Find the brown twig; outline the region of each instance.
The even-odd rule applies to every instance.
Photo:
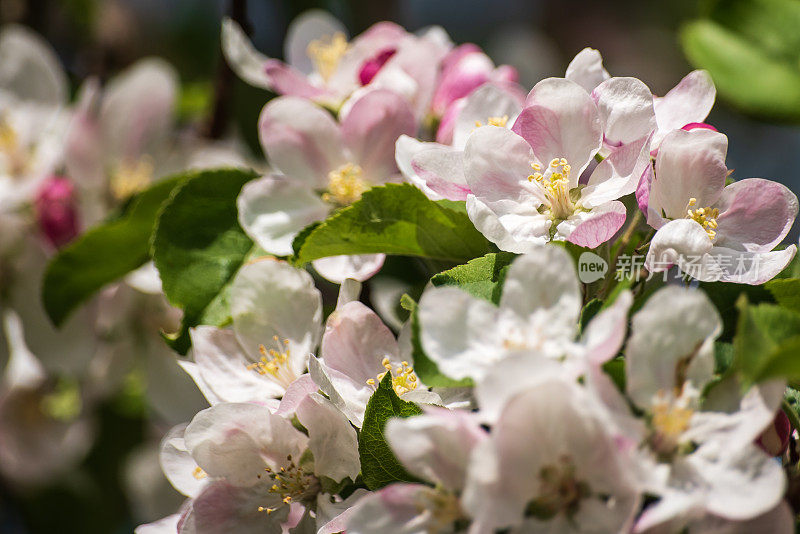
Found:
[[[230,106],[235,78],[235,74],[225,60],[220,47],[214,90],[214,97],[213,106],[204,131],[206,137],[210,139],[220,139],[226,131],[230,117]],[[246,19],[247,5],[247,0],[230,0],[229,16],[242,27],[246,34],[250,35],[251,29]]]

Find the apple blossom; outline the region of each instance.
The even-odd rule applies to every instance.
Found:
[[[346,99],[363,88],[387,88],[406,96],[420,116],[430,104],[440,63],[451,47],[449,39],[440,28],[434,28],[417,36],[390,22],[377,23],[349,43],[343,24],[325,12],[309,11],[297,18],[289,28],[285,44],[285,55],[289,64],[264,56],[253,47],[239,25],[230,19],[224,19],[222,30],[222,47],[228,62],[241,78],[253,85],[269,89],[279,94],[307,99],[338,109]]]
[[[452,532],[461,530],[458,526],[468,523],[468,515],[458,499],[467,479],[467,471],[473,451],[489,436],[468,412],[452,411],[441,408],[427,407],[423,415],[402,419],[391,419],[386,426],[385,433],[387,441],[402,464],[414,475],[433,483],[434,487],[421,484],[393,484],[362,498],[352,511],[347,526],[347,532],[354,534],[430,532]]]
[[[788,233],[798,213],[798,198],[782,184],[759,178],[742,179],[726,186],[727,168],[725,164],[728,137],[710,129],[675,130],[664,138],[655,161],[654,169],[649,169],[645,179],[649,191],[646,212],[648,224],[657,230],[649,248],[646,264],[650,272],[660,272],[676,264],[684,273],[702,281],[717,280],[758,285],[765,282],[780,272],[794,257],[797,247],[792,245],[782,250],[772,251]]]
[[[631,143],[603,160],[591,173],[585,185],[578,179],[602,147],[603,131],[600,111],[588,93],[578,85],[567,80],[551,78],[538,83],[528,97],[527,103],[511,130],[486,126],[476,129],[468,139],[464,153],[464,173],[472,195],[467,198],[467,211],[476,228],[503,250],[521,253],[531,251],[549,240],[566,240],[581,246],[594,248],[611,238],[625,222],[625,207],[617,199],[634,191],[639,179],[638,169],[643,169],[646,162],[646,142]]]
[[[247,184],[238,198],[239,220],[248,235],[266,251],[280,255],[292,254],[292,240],[302,228],[311,223],[325,218],[333,209],[353,203],[370,187],[399,180],[394,158],[394,145],[398,135],[415,131],[414,119],[408,104],[400,97],[390,91],[374,90],[357,99],[338,122],[325,110],[306,100],[296,97],[278,97],[265,106],[260,117],[260,136],[262,145],[275,172]],[[339,283],[347,278],[367,279],[380,269],[384,255],[371,255],[325,258],[314,262],[315,269],[326,278]]]
[[[568,254],[555,246],[547,246],[516,259],[507,272],[499,305],[495,306],[454,287],[438,287],[426,289],[420,300],[418,314],[422,347],[443,373],[457,379],[468,377],[479,379],[506,357],[519,351],[535,351],[545,356],[564,360],[579,369],[583,367],[587,352],[598,352],[593,357],[612,358],[616,353],[613,338],[621,345],[625,330],[624,321],[610,320],[612,315],[603,314],[596,317],[603,326],[597,329],[589,328],[581,341],[576,341],[578,319],[581,309],[582,297],[574,266]],[[609,313],[619,317],[630,304],[629,296],[623,295],[619,308],[612,308]]]
[[[70,179],[60,176],[54,175],[41,185],[35,201],[35,205],[40,229],[49,243],[55,247],[61,247],[73,239],[78,233],[78,216],[75,204],[74,187]]]
[[[308,357],[318,344],[322,326],[322,299],[308,273],[297,269],[284,262],[267,258],[257,260],[242,267],[234,279],[230,291],[232,328],[224,329],[208,326],[199,326],[191,330],[194,362],[181,362],[211,403],[256,401],[265,402],[281,397],[305,370]]]

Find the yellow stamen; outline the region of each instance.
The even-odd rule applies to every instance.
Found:
[[[571,167],[565,158],[554,158],[549,164],[548,168],[542,174],[540,164],[532,162],[531,166],[535,172],[528,176],[528,181],[539,185],[543,189],[552,219],[565,219],[574,214],[576,207],[571,198],[570,181]]]
[[[708,235],[710,239],[714,239],[716,235],[716,230],[718,226],[717,219],[719,216],[719,209],[717,208],[704,207],[693,209],[688,209],[697,204],[697,199],[693,197],[689,200],[687,207],[687,218],[694,220],[702,226]]]
[[[403,361],[394,369],[388,358],[384,358],[381,363],[386,371],[377,375],[376,379],[367,379],[366,384],[373,386],[379,382],[389,373],[392,377],[392,386],[396,394],[400,396],[417,388],[418,384],[418,378],[413,369],[407,361]]]
[[[335,72],[342,58],[350,47],[344,34],[340,32],[336,32],[332,37],[326,36],[310,42],[307,48],[307,54],[314,65],[316,71],[326,83]]]
[[[154,165],[148,157],[144,157],[134,162],[126,162],[118,166],[114,173],[111,175],[110,186],[111,192],[115,199],[122,200],[145,189],[153,181]]]
[[[488,117],[487,121],[487,125],[499,127],[506,127],[509,119],[508,115],[503,115],[502,117],[492,116]],[[484,126],[480,121],[476,120],[474,126],[479,127]]]
[[[360,199],[363,193],[369,189],[369,183],[362,178],[363,172],[361,167],[352,163],[348,163],[335,170],[330,172],[328,176],[329,181],[328,192],[322,195],[322,199],[327,202],[335,203],[343,206],[351,204]]]
[[[198,466],[197,468],[196,466],[193,472],[193,477],[198,480],[200,480],[206,477],[208,475],[207,474],[203,469]]]
[[[17,132],[11,125],[4,116],[0,116],[0,152],[5,160],[6,164],[6,171],[12,176],[19,177],[25,174],[29,170],[31,163],[31,151],[22,146]]]

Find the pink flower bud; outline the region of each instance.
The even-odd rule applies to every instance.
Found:
[[[772,423],[761,435],[756,441],[756,444],[770,456],[780,456],[785,452],[789,444],[792,429],[788,418],[783,411],[779,411]]]
[[[707,123],[703,123],[693,122],[694,123],[689,123],[683,126],[682,129],[688,131],[695,129],[708,129],[714,131],[719,131],[715,127]]]
[[[51,175],[41,186],[36,197],[35,206],[39,227],[47,241],[56,248],[63,246],[73,239],[78,233],[78,217],[73,184],[69,179],[61,176]]]
[[[378,54],[364,63],[359,73],[359,79],[362,85],[363,86],[369,84],[379,71],[385,64],[397,51],[395,48],[387,48],[378,53]]]

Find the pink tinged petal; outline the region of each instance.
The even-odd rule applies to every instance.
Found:
[[[635,191],[641,177],[650,166],[649,145],[649,138],[645,137],[614,149],[609,156],[599,163],[590,176],[587,182],[587,187],[581,191],[581,204],[585,207],[594,207],[609,201],[618,199]]]
[[[221,35],[222,50],[228,64],[239,77],[251,85],[267,89],[272,88],[272,82],[266,71],[265,66],[269,58],[265,56],[256,50],[238,23],[227,17],[223,19]]]
[[[429,188],[425,181],[417,175],[412,166],[412,159],[419,153],[430,148],[438,146],[438,144],[429,142],[423,142],[409,136],[401,135],[397,140],[395,148],[395,159],[398,168],[406,180],[418,188],[431,200],[441,200],[443,197]]]
[[[44,181],[40,186],[34,203],[40,229],[49,243],[54,247],[59,248],[73,239],[79,233],[78,215],[74,187],[71,181],[64,177],[53,175]]]
[[[461,112],[466,104],[466,99],[459,99],[451,104],[442,115],[436,132],[435,141],[441,144],[448,145],[453,144],[455,132],[456,122]]]
[[[160,445],[159,463],[166,477],[176,490],[185,495],[191,497],[195,497],[208,481],[205,474],[197,469],[197,464],[186,448],[184,437],[186,425],[182,424],[171,429],[163,438]]]
[[[648,164],[644,170],[640,177],[635,191],[635,195],[639,209],[646,216],[646,220],[649,225],[656,229],[660,228],[664,223],[662,217],[654,211],[652,212],[655,217],[651,217],[651,210],[649,208],[649,203],[650,191],[654,174],[652,165]]]
[[[485,126],[475,130],[468,140],[464,152],[464,170],[467,184],[478,199],[499,215],[514,213],[525,215],[538,215],[537,208],[545,199],[542,190],[527,179],[534,172],[531,167],[532,157],[530,147],[523,138],[508,129],[491,126]]]
[[[609,73],[603,68],[601,55],[596,49],[588,48],[583,48],[573,59],[568,66],[565,74],[565,78],[578,84],[588,92],[592,92],[595,88],[610,77]]]
[[[393,361],[399,357],[399,348],[394,335],[375,313],[361,302],[355,301],[346,304],[332,313],[327,322],[322,342],[321,354],[326,365],[350,377],[357,383],[363,384],[385,370],[381,362],[386,357]]]
[[[308,430],[309,436],[308,446],[314,457],[314,472],[319,476],[328,477],[338,482],[346,478],[355,480],[360,471],[360,465],[357,435],[346,416],[333,405],[330,400],[316,393],[312,393],[297,407],[297,417],[301,424]]]
[[[594,89],[592,96],[598,107],[603,125],[605,143],[612,146],[617,146],[635,141],[648,136],[652,133],[656,126],[652,95],[648,87],[638,79],[626,77],[615,77],[604,82]]]
[[[466,207],[468,215],[475,226],[483,235],[502,250],[521,254],[534,251],[548,240],[551,222],[547,217],[543,216],[535,221],[540,225],[528,235],[540,237],[531,239],[518,238],[509,231],[501,222],[497,214],[471,194],[467,196]]]
[[[681,265],[681,270],[702,281],[722,281],[753,285],[760,285],[770,280],[779,274],[793,259],[797,251],[797,245],[791,245],[785,249],[768,252],[745,252],[722,247],[714,247],[697,262],[687,265]]]
[[[247,354],[241,347],[232,330],[224,330],[208,326],[200,326],[190,330],[194,357],[202,380],[216,397],[227,402],[238,402],[257,401],[279,397],[284,394],[284,386],[272,380],[270,375],[261,375],[254,370],[249,370],[248,366],[257,359]]]
[[[293,254],[292,243],[297,234],[310,223],[324,219],[331,210],[306,183],[280,175],[269,175],[248,183],[244,186],[237,200],[239,222],[247,234],[265,251],[282,256]]]
[[[320,389],[309,374],[304,374],[299,377],[287,387],[285,392],[282,397],[279,405],[275,413],[284,417],[293,415],[296,411],[298,407],[310,394],[315,393]]]
[[[234,532],[245,534],[279,534],[290,510],[290,506],[281,506],[280,500],[275,499],[274,494],[236,486],[223,481],[218,481],[208,485],[202,493],[193,501],[191,510],[180,524],[180,534],[196,534]],[[269,515],[258,511],[260,506],[269,507],[271,504],[277,509]]]
[[[281,352],[290,351],[287,361],[281,364],[277,377],[287,385],[304,371],[308,355],[317,347],[321,332],[322,307],[321,296],[309,274],[282,261],[265,258],[246,265],[240,269],[233,281],[230,293],[230,304],[234,330],[240,343],[253,360],[261,359],[259,345]]]
[[[589,210],[587,217],[582,220],[571,231],[566,238],[570,242],[579,246],[589,248],[595,248],[613,237],[622,227],[626,219],[626,208],[620,201],[612,201]]]
[[[434,146],[421,151],[412,157],[411,166],[413,173],[432,191],[442,198],[457,201],[466,200],[467,195],[471,193],[464,174],[464,155],[463,151],[455,148],[443,146]]]
[[[550,78],[537,83],[528,95],[526,107],[519,116],[512,129],[528,142],[537,158],[545,165],[555,158],[566,158],[572,167],[571,186],[575,186],[581,173],[601,146],[603,132],[597,107],[589,95],[581,86],[564,79]]]
[[[727,175],[727,169],[725,162],[728,140],[723,134],[705,129],[698,129],[690,131],[680,130],[673,131],[664,138],[658,153],[655,164],[655,177],[652,182],[649,201],[650,207],[660,214],[662,210],[667,217],[677,219],[686,217],[690,198],[695,198],[697,207],[712,206],[721,196]]]
[[[53,47],[37,33],[23,26],[7,24],[0,33],[0,55],[3,59],[3,66],[0,72],[0,88],[6,93],[47,106],[59,107],[64,105],[69,97],[69,83],[63,68]]]
[[[310,375],[319,388],[331,401],[358,429],[362,426],[367,402],[374,392],[374,388],[365,382],[359,382],[348,375],[329,367],[321,360],[315,357],[311,357],[308,362]]]
[[[376,90],[369,92],[354,102],[347,113],[341,120],[341,131],[345,143],[352,153],[356,163],[363,169],[366,178],[374,184],[381,184],[397,171],[395,160],[395,143],[401,135],[413,135],[417,129],[413,113],[407,101],[400,96],[388,90]]]
[[[186,428],[185,437],[186,448],[204,471],[211,477],[223,477],[232,484],[240,486],[251,486],[259,484],[266,467],[279,468],[285,464],[288,455],[298,458],[307,446],[308,438],[293,427],[290,421],[272,413],[266,407],[249,403],[223,403],[199,412]]]
[[[335,33],[340,33],[347,37],[349,32],[341,22],[326,11],[319,9],[313,9],[304,12],[295,18],[288,27],[284,43],[284,56],[292,67],[307,75],[314,72],[314,66],[308,54],[308,47],[311,42],[318,39],[331,38]]]
[[[615,357],[621,348],[626,336],[628,313],[632,304],[632,294],[626,290],[619,295],[611,306],[603,310],[593,317],[582,336],[581,341],[585,348],[587,356],[591,364],[600,365]]]
[[[334,95],[328,90],[313,85],[305,75],[291,67],[280,61],[275,59],[267,59],[264,65],[264,70],[268,79],[270,80],[270,89],[275,92],[281,95],[294,97],[318,101],[324,101],[328,99],[333,99]]]
[[[450,53],[458,55],[458,59],[447,64],[443,72],[433,97],[432,106],[433,112],[438,115],[444,112],[451,103],[458,99],[466,96],[479,87],[489,81],[495,67],[491,59],[478,49],[471,47],[469,51],[465,53],[461,52],[458,48]],[[461,47],[471,46],[467,44]]]
[[[454,492],[460,491],[464,487],[467,469],[471,454],[476,445],[489,436],[470,413],[459,411],[452,411],[442,408],[427,407],[424,415],[405,419],[396,418],[389,420],[385,428],[385,436],[395,455],[409,472],[421,478],[432,482]]]
[[[349,255],[333,256],[319,259],[312,262],[313,269],[324,278],[334,283],[340,284],[346,279],[350,278],[360,281],[368,280],[380,270],[385,260],[385,254],[370,254],[366,255]]]
[[[453,136],[453,146],[458,147],[464,147],[469,136],[475,129],[477,123],[487,124],[489,117],[507,118],[507,126],[512,125],[522,109],[524,97],[516,92],[494,84],[486,84],[475,91],[464,100],[463,109],[457,114]]]
[[[773,509],[753,519],[742,521],[732,521],[712,516],[707,516],[689,527],[689,534],[750,534],[759,533],[782,534],[793,534],[795,530],[795,521],[794,514],[788,503],[784,500]]]
[[[343,143],[338,125],[327,111],[304,99],[293,97],[279,97],[269,102],[262,111],[259,121],[261,144],[272,166],[294,179],[304,181],[310,188],[326,188],[328,183],[328,173],[346,162]]]
[[[338,534],[346,531],[349,519],[353,512],[355,506],[359,500],[367,495],[372,494],[367,489],[359,488],[354,491],[348,498],[343,500],[324,494],[319,494],[317,498],[316,519],[316,526],[318,530],[313,531],[317,534]]]
[[[671,286],[656,292],[633,318],[630,337],[626,349],[626,378],[628,396],[642,409],[648,409],[658,391],[670,391],[683,388],[683,383],[676,383],[678,366],[689,366],[684,372],[698,391],[713,377],[713,352],[711,344],[721,330],[721,320],[716,310],[704,293]],[[690,361],[685,361],[686,357],[691,357]]]
[[[171,65],[160,59],[150,58],[139,61],[111,80],[105,89],[100,111],[100,120],[106,156],[135,161],[145,154],[154,154],[164,150],[167,139],[173,126],[173,115],[179,87],[178,74]]]
[[[408,534],[422,532],[431,532],[440,527],[433,512],[435,504],[436,490],[421,484],[394,483],[378,491],[365,496],[354,506],[347,524],[347,533],[352,534]],[[425,507],[426,503],[430,503],[430,509]]]
[[[716,95],[716,91],[712,79],[706,71],[697,70],[690,73],[677,85],[663,97],[655,97],[654,102],[654,107],[659,130],[662,135],[672,130],[679,129],[690,123],[699,123],[704,121],[713,106]]]
[[[790,230],[798,213],[798,200],[794,193],[785,186],[776,182],[757,178],[750,178],[735,182],[724,189],[721,197],[716,206],[720,211],[715,245],[754,252],[767,252],[780,243]]]

